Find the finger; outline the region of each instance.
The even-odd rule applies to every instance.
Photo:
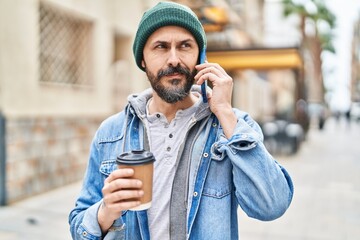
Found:
[[[211,67],[218,69],[222,74],[227,75],[228,75],[226,71],[217,63],[210,63],[206,61],[205,63],[197,65],[198,66],[195,66],[198,71],[200,71],[206,68]]]
[[[103,201],[102,208],[108,212],[110,214],[118,213],[117,214],[121,213],[121,212],[135,207],[140,205],[142,203],[137,199],[132,199],[134,200],[122,201],[110,203],[105,203],[105,200]]]
[[[121,178],[125,178],[132,177],[134,174],[134,170],[130,168],[122,168],[114,171],[105,179],[105,184],[114,181],[116,179]]]
[[[223,69],[225,68],[223,68],[217,63],[213,63],[215,68],[219,70],[222,74],[227,75],[228,75],[226,71]]]
[[[205,63],[202,63],[195,66],[195,68],[199,71],[211,65],[210,64],[210,63],[206,61]]]
[[[209,67],[210,67],[212,66],[208,63],[202,63],[204,64],[196,65],[195,67],[198,72],[198,73],[203,71],[204,70]]]
[[[208,73],[206,73],[199,78],[196,83],[198,84],[202,84],[203,82],[207,80],[211,82],[213,82],[219,79],[220,78],[216,75],[210,72]]]
[[[195,79],[197,80],[199,79],[206,74],[211,73],[217,76],[221,76],[224,74],[221,71],[213,66],[209,66],[209,67],[203,69],[196,74]]]
[[[131,209],[140,205],[141,203],[141,202],[136,200],[132,200],[130,201],[123,201],[112,204],[109,208],[110,209],[115,212],[120,212],[122,211]]]
[[[107,195],[103,198],[106,205],[113,204],[122,201],[135,201],[137,198],[137,200],[143,196],[144,194],[143,190],[120,190],[113,193]]]
[[[137,179],[121,178],[120,179],[116,179],[109,183],[104,185],[103,192],[107,193],[111,193],[117,191],[121,189],[139,189],[142,187],[142,183],[141,181]]]
[[[197,79],[196,84],[200,85],[203,84],[207,79],[208,81],[208,75],[210,74],[205,74],[201,76]]]

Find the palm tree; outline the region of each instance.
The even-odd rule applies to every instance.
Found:
[[[303,44],[306,38],[305,29],[305,24],[306,20],[309,16],[308,12],[307,11],[304,6],[304,5],[294,3],[292,0],[283,0],[282,2],[284,7],[283,12],[283,13],[285,17],[289,17],[291,15],[298,15],[300,18],[300,25],[299,27],[301,32],[302,38],[302,44]]]
[[[287,17],[294,14],[300,16],[300,30],[302,35],[302,39],[301,46],[304,51],[309,51],[313,61],[314,69],[314,78],[315,82],[313,84],[316,90],[315,96],[310,96],[310,97],[321,103],[324,103],[324,90],[322,68],[322,61],[321,56],[323,51],[329,51],[335,54],[335,50],[332,44],[332,40],[333,38],[331,33],[324,33],[320,31],[319,27],[320,23],[327,24],[330,30],[330,31],[335,27],[335,23],[336,19],[334,14],[328,9],[322,0],[307,0],[307,3],[311,3],[317,10],[312,12],[306,8],[305,4],[295,3],[291,0],[282,0],[284,8],[283,15]],[[305,29],[306,21],[311,21],[314,25],[315,34],[312,36],[307,35]]]

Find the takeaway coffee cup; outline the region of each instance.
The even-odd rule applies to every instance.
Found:
[[[130,210],[138,211],[143,210],[150,208],[152,199],[152,194],[153,172],[153,163],[155,159],[152,153],[148,151],[144,150],[133,150],[131,151],[120,154],[117,158],[117,162],[118,168],[130,168],[134,170],[134,175],[130,178],[141,180],[143,184],[141,189],[144,191],[144,195],[139,199],[142,204]]]

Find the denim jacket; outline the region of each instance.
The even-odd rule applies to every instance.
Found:
[[[203,239],[238,239],[238,233],[237,210],[238,206],[250,217],[265,221],[273,220],[283,215],[290,204],[293,194],[293,185],[290,177],[286,170],[274,160],[265,148],[263,142],[263,136],[259,125],[244,112],[234,109],[238,120],[232,137],[227,140],[215,116],[209,112],[205,126],[201,130],[191,146],[190,153],[191,162],[188,174],[187,198],[187,211],[186,234],[187,238],[196,240]],[[97,213],[102,200],[102,188],[106,177],[117,168],[115,160],[118,155],[123,152],[144,147],[145,130],[142,122],[146,102],[151,94],[148,89],[141,95],[131,97],[144,106],[140,112],[130,101],[125,110],[105,120],[98,129],[93,140],[90,151],[90,158],[80,194],[76,202],[76,206],[69,215],[69,223],[73,239],[114,239],[145,240],[150,239],[146,211],[124,211],[121,217],[115,221],[106,236],[102,236],[100,227],[97,220]]]

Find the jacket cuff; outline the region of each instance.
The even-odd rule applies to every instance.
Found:
[[[98,222],[98,211],[103,201],[99,201],[99,202],[93,205],[87,209],[84,215],[83,222],[80,228],[79,229],[80,233],[83,237],[83,239],[105,239],[103,240],[123,239],[124,237],[125,224],[122,218],[123,217],[121,217],[115,221],[105,236],[102,236],[102,232],[100,226]]]
[[[263,137],[261,133],[261,129],[256,129],[257,125],[252,127],[246,121],[242,119],[239,119],[236,125],[233,135],[229,140],[230,144],[231,143],[244,140],[248,141],[255,142],[263,141]]]
[[[262,134],[258,132],[248,125],[249,124],[242,119],[239,119],[237,123],[233,134],[230,139],[227,139],[224,134],[220,135],[218,142],[213,145],[212,150],[213,156],[219,160],[224,158],[227,150],[231,150],[233,152],[249,150],[256,147],[257,143],[263,140]]]
[[[84,238],[85,239],[101,239],[102,235],[101,229],[98,222],[98,210],[102,202],[103,201],[100,201],[88,208],[85,212],[81,226],[79,229],[80,233]]]

